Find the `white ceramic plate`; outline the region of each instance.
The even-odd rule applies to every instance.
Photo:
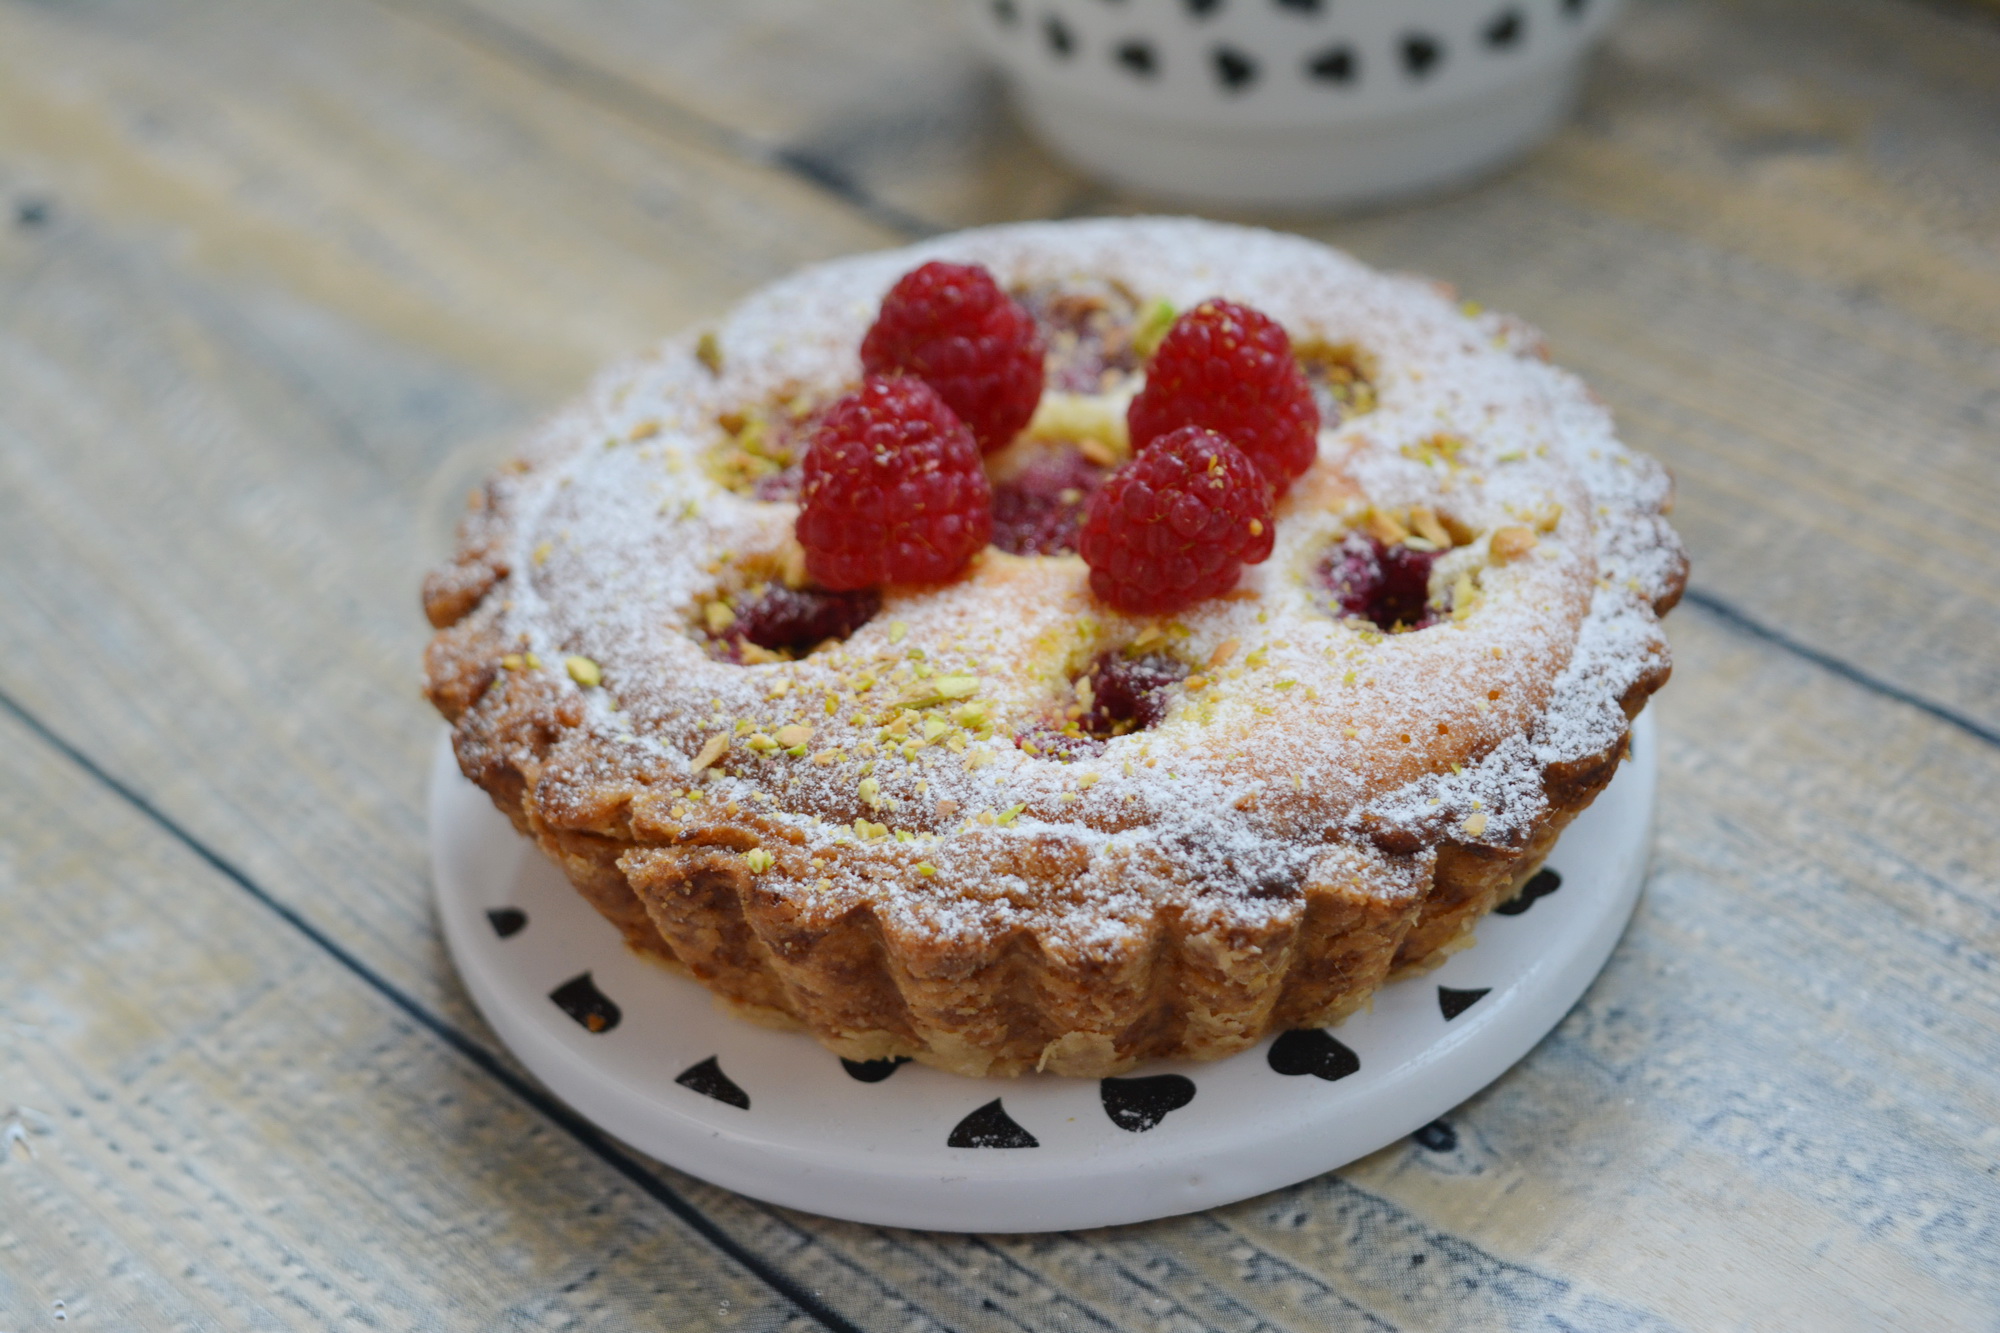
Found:
[[[717,1010],[703,988],[627,951],[620,937],[458,772],[447,744],[439,745],[431,786],[432,851],[440,914],[449,948],[478,1007],[513,1052],[555,1092],[600,1127],[680,1169],[762,1200],[866,1223],[961,1231],[1046,1231],[1132,1222],[1202,1209],[1294,1183],[1340,1166],[1424,1126],[1496,1078],[1560,1021],[1604,964],[1634,908],[1646,868],[1656,777],[1652,719],[1642,715],[1633,733],[1634,759],[1562,839],[1538,888],[1481,925],[1479,943],[1433,972],[1385,987],[1371,1009],[1334,1029],[1287,1034],[1222,1062],[1151,1064],[1122,1079],[971,1080],[912,1064],[849,1067],[806,1036],[757,1028]]]

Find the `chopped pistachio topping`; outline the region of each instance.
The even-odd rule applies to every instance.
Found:
[[[1363,524],[1374,538],[1385,545],[1395,545],[1407,541],[1410,535],[1408,528],[1393,513],[1372,506],[1363,516]]]
[[[1466,446],[1466,441],[1453,435],[1441,433],[1419,442],[1403,445],[1399,451],[1405,457],[1432,467],[1442,466],[1453,473],[1461,469],[1459,456]]]
[[[1414,505],[1410,511],[1410,525],[1416,533],[1438,550],[1449,550],[1453,544],[1452,538],[1433,508],[1427,505]]]
[[[1464,571],[1459,574],[1452,591],[1453,606],[1452,616],[1455,621],[1462,621],[1469,617],[1479,603],[1480,598],[1471,571]]]
[[[918,709],[930,707],[950,701],[968,699],[979,692],[981,682],[978,676],[954,674],[937,676],[912,682],[899,701],[903,707]]]
[[[694,353],[697,360],[713,375],[720,376],[723,366],[723,356],[719,341],[713,331],[704,331],[697,340]]]
[[[1074,443],[1087,459],[1101,466],[1114,466],[1129,457],[1131,450],[1123,403],[1094,395],[1074,394],[1051,389],[1045,391],[1025,432],[1029,439]]]
[[[602,671],[598,663],[588,657],[577,655],[569,655],[564,662],[568,674],[575,683],[584,688],[594,688],[602,683]]]
[[[1175,322],[1178,313],[1172,302],[1162,298],[1155,298],[1144,307],[1132,332],[1132,349],[1143,359],[1150,359]]]
[[[1489,546],[1493,559],[1504,562],[1516,559],[1531,552],[1537,544],[1538,539],[1533,529],[1520,525],[1501,527],[1492,533]]]
[[[716,763],[728,750],[730,737],[725,733],[718,733],[708,738],[696,755],[691,765],[691,771],[698,772]]]
[[[744,853],[743,858],[752,872],[760,874],[770,869],[775,863],[775,858],[772,853],[762,848],[754,848]]]

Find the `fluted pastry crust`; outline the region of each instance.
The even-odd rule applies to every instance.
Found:
[[[908,1056],[965,1074],[1112,1074],[1148,1058],[1220,1058],[1277,1029],[1337,1022],[1396,972],[1430,966],[1469,942],[1477,919],[1517,890],[1615,771],[1629,723],[1671,669],[1659,622],[1686,579],[1663,470],[1615,440],[1607,414],[1518,321],[1462,309],[1434,283],[1377,273],[1304,239],[1201,222],[1144,219],[999,227],[809,269],[754,296],[710,333],[689,333],[608,372],[475,497],[454,561],[426,581],[428,694],[451,724],[459,764],[638,949],[686,970],[750,1017],[802,1026],[844,1057]],[[857,346],[881,295],[908,268],[933,257],[983,264],[1022,291],[1102,288],[1181,307],[1218,293],[1271,313],[1303,349],[1334,349],[1367,372],[1369,392],[1322,429],[1319,461],[1280,505],[1276,550],[1236,591],[1169,620],[1123,617],[1091,599],[1080,560],[987,553],[949,587],[888,590],[880,613],[848,638],[795,661],[720,661],[702,628],[713,607],[791,567],[792,502],[759,497],[741,452],[747,421],[778,433],[858,380]],[[1429,629],[1385,634],[1331,609],[1315,572],[1347,531],[1416,514],[1450,529],[1434,579],[1455,614]],[[1175,655],[1192,671],[1160,725],[1064,757],[1032,742],[1074,708],[1074,682],[1100,654],[1138,648]],[[1046,434],[1111,422],[1136,382],[1115,367]]]

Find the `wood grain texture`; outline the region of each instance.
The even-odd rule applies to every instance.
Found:
[[[1628,438],[1669,462],[1682,488],[1677,521],[1693,550],[1697,584],[1810,644],[1993,727],[2000,726],[2000,510],[1993,502],[2000,413],[2000,89],[2000,27],[1917,6],[1866,1],[1815,6],[1816,21],[1800,23],[1784,4],[1753,1],[1726,5],[1642,4],[1615,34],[1576,124],[1529,163],[1488,188],[1403,218],[1387,216],[1316,229],[1374,262],[1449,275],[1473,298],[1526,313],[1549,332],[1555,351],[1613,405]]]
[[[764,1285],[726,1263],[687,1262],[703,1243],[637,1191],[608,1185],[590,1155],[382,1001],[298,934],[248,905],[235,887],[8,717],[0,716],[0,788],[10,792],[9,838],[0,848],[0,889],[8,903],[0,1048],[0,1316],[8,1330],[53,1327],[164,1330],[365,1326],[379,1328],[631,1329],[635,1313],[672,1328],[805,1330],[815,1326]]]
[[[825,37],[822,7],[333,1],[305,9],[184,1],[0,8],[0,441],[0,691],[441,1026],[428,1028],[84,770],[0,713],[0,1330],[75,1327],[806,1328],[803,1315],[442,1034],[496,1052],[443,959],[429,910],[419,791],[432,725],[415,694],[416,584],[473,477],[594,364],[809,259],[893,240],[887,224],[1131,206],[1075,181],[995,119],[991,83],[968,79],[946,7],[871,0]],[[1992,815],[2000,747],[1691,604],[1672,621],[1680,669],[1662,700],[1666,769],[1657,870],[1640,916],[1603,979],[1534,1056],[1451,1116],[1452,1149],[1400,1143],[1336,1175],[1197,1217],[1070,1236],[959,1238],[850,1226],[760,1206],[654,1166],[654,1176],[834,1313],[868,1329],[2000,1328],[1999,832]],[[1500,181],[1417,209],[1305,226],[1377,262],[1427,269],[1538,321],[1618,411],[1630,437],[1675,464],[1700,587],[1852,671],[1998,726],[1996,139],[1993,25],[1891,0],[1832,0],[1812,23],[1782,0],[1654,1],[1620,30],[1575,128]]]

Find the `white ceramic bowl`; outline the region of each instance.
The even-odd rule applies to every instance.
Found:
[[[1531,148],[1554,128],[1570,105],[1584,57],[1624,0],[963,0],[975,36],[1005,70],[1025,119],[1054,149],[1092,174],[1154,194],[1197,203],[1319,207],[1377,202],[1449,185],[1488,171]]]

